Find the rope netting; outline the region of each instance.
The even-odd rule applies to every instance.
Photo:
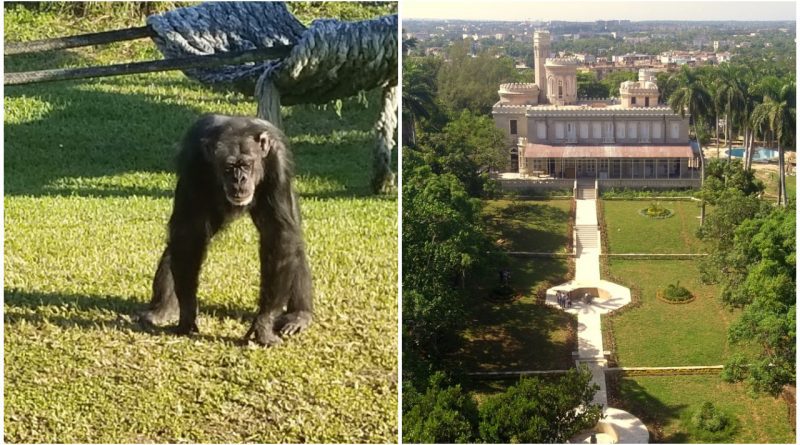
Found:
[[[166,58],[170,58],[266,48],[281,44],[294,46],[286,59],[217,67],[186,70],[186,76],[207,84],[228,86],[248,94],[254,93],[258,102],[258,116],[281,126],[280,106],[307,103],[321,104],[355,95],[361,91],[382,88],[384,104],[375,127],[378,141],[375,148],[373,187],[377,192],[392,187],[395,178],[391,170],[391,151],[395,143],[397,98],[398,28],[397,15],[356,22],[347,22],[327,19],[314,21],[309,28],[304,27],[286,8],[282,2],[213,2],[178,9],[148,17],[147,22],[158,35],[152,39]]]

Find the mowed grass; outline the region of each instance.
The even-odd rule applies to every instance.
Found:
[[[572,365],[571,354],[575,347],[576,318],[564,312],[536,302],[534,291],[541,283],[559,281],[567,271],[567,259],[544,259],[512,258],[509,268],[511,274],[510,285],[523,296],[514,302],[496,303],[486,298],[498,280],[492,273],[482,279],[486,285],[477,287],[468,304],[470,310],[465,329],[461,334],[461,346],[451,357],[463,371],[494,371],[567,369]]]
[[[258,280],[257,233],[248,219],[238,221],[213,241],[200,280],[200,334],[187,338],[141,328],[131,317],[149,301],[152,276],[164,243],[175,181],[173,158],[184,130],[203,112],[256,115],[253,99],[234,93],[212,91],[173,72],[7,88],[5,99],[4,406],[5,442],[98,442],[121,443],[162,442],[392,442],[397,440],[397,202],[395,197],[374,197],[370,192],[372,128],[379,109],[379,94],[371,93],[367,109],[353,100],[345,101],[341,118],[330,108],[300,106],[284,109],[284,124],[294,150],[304,229],[315,286],[316,319],[310,330],[276,348],[245,347],[238,342],[249,326],[257,306]],[[152,57],[148,42],[135,42],[121,55],[118,45],[101,50],[62,51],[24,59],[6,58],[7,71],[27,69],[55,60],[73,60],[75,65],[107,63],[118,57],[137,59]],[[10,40],[8,21],[54,24],[51,36],[66,34],[64,20],[29,18],[6,14],[6,38]]]
[[[685,425],[685,417],[696,410],[706,401],[710,401],[718,408],[734,417],[738,420],[739,427],[731,439],[731,443],[797,443],[787,413],[787,406],[785,401],[767,396],[752,397],[744,384],[728,384],[716,376],[704,375],[702,376],[673,376],[633,377],[623,378],[620,383],[620,395],[623,400],[624,408],[644,421],[651,431],[651,441],[654,435],[659,443],[703,443],[700,439],[692,436]]]
[[[727,342],[728,326],[738,315],[724,307],[718,295],[719,290],[716,286],[703,284],[697,279],[698,273],[696,262],[687,260],[610,260],[610,270],[613,275],[622,278],[621,284],[641,287],[641,306],[627,310],[621,314],[613,317],[613,330],[616,343],[616,351],[620,366],[667,366],[722,365],[733,349]],[[697,297],[693,302],[686,304],[669,304],[657,299],[656,292],[668,284],[678,282]]]
[[[688,201],[670,201],[658,200],[664,207],[674,211],[674,216],[664,219],[652,219],[639,214],[640,210],[649,206],[651,202],[646,200],[636,201],[612,200],[604,200],[603,205],[609,244],[610,253],[646,253],[651,254],[684,253],[700,253],[702,248],[702,242],[694,235],[699,225],[700,208],[698,202]]]
[[[488,223],[490,234],[498,246],[507,251],[543,252],[564,252],[569,241],[567,231],[571,200],[546,200],[502,199],[502,200],[485,200],[484,217]]]

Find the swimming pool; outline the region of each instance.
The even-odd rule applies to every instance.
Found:
[[[753,160],[755,162],[762,162],[777,161],[779,153],[777,150],[770,149],[762,147],[754,147]],[[736,148],[732,148],[730,151],[731,156],[737,158],[743,158],[745,150],[741,146]]]

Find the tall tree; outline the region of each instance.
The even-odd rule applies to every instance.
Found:
[[[770,132],[774,134],[779,148],[779,186],[778,201],[780,205],[786,206],[787,202],[785,178],[784,153],[784,148],[794,146],[796,138],[796,98],[795,93],[796,89],[794,81],[790,81],[781,87],[777,98],[765,97],[763,103],[757,106],[754,112],[753,120],[757,122],[767,122]]]
[[[712,106],[712,101],[708,92],[703,84],[702,79],[698,72],[684,65],[679,72],[675,73],[671,79],[675,89],[670,96],[668,103],[671,108],[683,118],[688,113],[692,121],[696,140],[700,151],[701,169],[701,186],[705,179],[705,159],[699,135],[698,128],[703,116],[707,115]],[[705,200],[701,204],[701,226],[705,220]]]
[[[726,137],[728,148],[728,160],[731,161],[731,153],[734,121],[737,119],[743,108],[745,88],[741,78],[741,71],[739,67],[730,63],[724,63],[719,66],[718,72],[719,80],[719,93],[724,105],[727,136]]]
[[[448,50],[448,60],[443,65],[439,72],[437,87],[439,92],[438,99],[451,111],[456,113],[467,110],[482,114],[488,114],[499,99],[498,94],[498,88],[501,83],[522,81],[516,70],[513,59],[509,57],[497,57],[489,51],[483,51],[473,56],[472,40],[465,40],[453,44]]]
[[[723,297],[744,307],[741,316],[729,329],[729,339],[734,343],[746,343],[758,345],[760,350],[757,356],[748,360],[743,356],[735,356],[728,362],[724,376],[729,380],[746,380],[758,391],[778,395],[786,385],[794,385],[796,381],[795,357],[796,353],[796,325],[795,321],[796,303],[796,213],[794,209],[772,208],[767,214],[744,221],[736,230],[729,268],[723,283]]]
[[[712,99],[704,84],[703,79],[698,72],[685,65],[680,70],[671,77],[675,87],[669,98],[668,103],[671,108],[683,118],[688,113],[692,121],[696,140],[699,134],[698,127],[704,116],[708,115],[709,111],[713,109]]]
[[[418,62],[412,59],[404,61],[403,89],[402,96],[403,124],[404,142],[412,147],[416,146],[416,134],[418,121],[422,118],[429,118],[435,106],[434,94],[435,82],[435,78],[428,77]]]

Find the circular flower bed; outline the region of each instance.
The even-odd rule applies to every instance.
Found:
[[[676,304],[684,304],[693,301],[695,298],[689,290],[677,283],[678,284],[669,284],[666,288],[657,290],[657,298],[667,303]]]
[[[646,208],[640,210],[639,214],[643,216],[655,219],[664,219],[673,216],[674,212],[670,209],[664,207],[659,203],[656,202],[652,203]]]

